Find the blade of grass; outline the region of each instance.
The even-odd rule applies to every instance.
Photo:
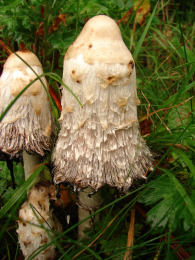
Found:
[[[149,19],[144,30],[144,32],[143,32],[141,37],[138,42],[135,50],[133,54],[134,59],[136,60],[139,53],[141,49],[141,47],[145,39],[147,33],[149,29],[153,19],[155,15],[158,4],[158,0],[157,2]]]
[[[13,205],[11,212],[10,210],[10,214],[7,214],[5,219],[5,223],[4,221],[3,225],[0,230],[0,240],[1,240],[3,236],[5,231],[6,231],[8,226],[10,222],[11,220],[12,222],[12,217],[16,212],[17,211],[21,201],[19,199],[14,206]]]
[[[132,259],[132,251],[131,247],[133,246],[134,234],[135,217],[135,208],[132,208],[131,211],[131,216],[129,228],[128,234],[127,245],[127,250],[124,257],[124,260],[128,260]]]
[[[6,242],[6,246],[7,252],[7,259],[10,260],[11,259],[10,256],[10,251],[7,240]]]
[[[51,233],[54,233],[52,229],[52,228],[48,222],[32,204],[30,204],[31,209],[33,213],[40,225],[40,228],[44,229],[50,239],[52,240],[52,236]],[[55,243],[56,248],[58,248],[58,250],[60,253],[64,253],[64,252],[58,240],[56,240]],[[46,223],[48,227],[47,228],[42,224],[45,223]]]
[[[155,172],[156,170],[162,162],[167,156],[172,148],[173,147],[169,147],[165,153],[163,154],[161,158],[158,162],[154,167],[153,171],[151,172],[149,176],[151,177]],[[172,142],[173,146],[179,142],[183,136],[184,134],[188,129],[191,125],[192,123],[192,119],[182,132],[179,136],[176,136],[176,137],[173,143]]]
[[[39,79],[37,78],[36,78],[33,80],[23,88],[23,90],[11,101],[3,112],[1,113],[0,118],[0,123],[6,114],[11,108],[14,104],[25,91],[36,81]],[[45,76],[43,75],[43,74],[39,76],[41,77]]]
[[[83,253],[86,249],[90,247],[103,235],[108,228],[110,228],[110,227],[113,223],[126,209],[127,208],[129,207],[129,204],[128,204],[122,208],[123,209],[119,211],[106,226],[107,227],[104,227],[102,231],[98,232],[99,233],[94,240],[89,243],[86,247],[76,254],[74,255],[72,259],[77,259],[78,256]]]
[[[47,87],[41,78],[33,68],[19,55],[16,53],[14,53],[17,57],[23,61],[31,70],[34,73],[41,83],[48,97],[49,101],[50,102],[53,114],[53,116],[54,116],[57,127],[59,128],[58,116],[57,116],[55,103],[52,98]]]
[[[34,180],[36,180],[36,178],[45,167],[44,163],[43,165],[42,163],[33,173],[24,184],[17,189],[14,194],[0,210],[0,218],[4,217],[6,214],[13,206],[25,193],[28,189],[34,185]]]
[[[52,79],[53,79],[59,83],[70,92],[77,101],[81,107],[82,106],[83,106],[81,102],[74,92],[63,82],[58,74],[51,72],[47,72],[49,73],[45,73],[44,75],[50,77]]]
[[[179,18],[179,27],[181,35],[181,39],[183,44],[185,59],[186,63],[186,67],[187,73],[189,73],[189,69],[188,58],[186,48],[184,37],[183,31],[181,26],[181,22]],[[191,100],[191,112],[193,111],[193,105]],[[190,94],[192,97],[193,93],[192,90],[190,90]],[[193,119],[193,113],[191,113],[191,116]]]
[[[54,101],[51,96],[47,87],[41,78],[41,76],[37,74],[35,70],[19,55],[16,53],[14,53],[17,57],[23,61],[32,71],[37,77],[41,83],[48,97],[49,101],[51,105],[52,111],[53,117],[54,115],[55,121],[58,129],[58,131],[60,127],[59,124],[58,119],[59,111],[56,111],[56,109],[57,109]],[[65,86],[68,91],[70,91],[71,95],[72,93],[73,95],[79,103],[80,104],[79,100],[76,96],[71,90],[72,89],[68,88],[62,81],[62,85]],[[59,80],[59,76],[57,74],[51,73],[49,73],[51,77],[51,74],[54,75],[55,75],[56,80],[60,81]],[[45,74],[43,73],[42,75],[46,75],[46,72]],[[13,102],[15,102],[14,100]]]

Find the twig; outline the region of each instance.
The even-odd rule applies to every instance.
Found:
[[[156,111],[154,111],[154,115],[155,113],[156,115],[167,130],[171,135],[172,133],[171,131],[168,127],[162,120]],[[141,92],[145,99],[148,104],[147,119],[149,116],[149,109],[151,106],[150,102],[149,101],[146,97],[142,91]]]
[[[148,114],[145,116],[139,119],[139,122],[141,122],[147,119],[149,118],[147,117],[150,117],[155,114],[162,111],[166,111],[170,109],[178,107],[183,105],[189,101],[193,98],[193,96],[189,98],[179,104],[175,105],[165,108],[163,108],[156,110],[153,112],[149,114]]]
[[[170,55],[166,57],[166,59],[162,60],[164,61],[160,63],[160,64],[151,75],[152,76],[149,76],[146,82],[150,81],[154,75],[155,74],[157,73],[165,62],[167,62],[168,59],[169,61],[169,59],[171,55]]]
[[[133,249],[129,248],[133,246],[134,235],[134,231],[135,217],[135,208],[132,208],[131,211],[131,216],[129,229],[128,233],[127,246],[127,250],[124,257],[124,260],[131,260],[132,258],[132,250]]]
[[[130,8],[124,16],[121,16],[123,17],[119,20],[117,22],[118,26],[121,22],[125,22],[123,23],[127,22],[127,21],[129,17],[132,13],[133,12],[133,8]]]
[[[8,55],[12,54],[13,53],[7,45],[1,40],[0,41],[0,45],[5,51]]]

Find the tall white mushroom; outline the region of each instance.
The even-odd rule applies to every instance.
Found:
[[[52,122],[51,111],[49,101],[46,93],[41,82],[37,80],[21,95],[6,114],[0,123],[0,150],[8,154],[12,157],[19,152],[23,150],[23,157],[25,176],[25,180],[29,177],[33,171],[35,166],[40,163],[40,159],[36,154],[43,156],[46,150],[49,150],[51,145],[51,136]],[[10,102],[32,81],[38,77],[35,74],[31,69],[35,71],[37,75],[43,74],[42,66],[35,54],[28,51],[18,51],[16,55],[14,53],[9,56],[4,66],[0,81],[0,114],[4,111]],[[37,240],[37,232],[48,239],[47,233],[43,229],[33,226],[33,224],[38,224],[38,221],[30,206],[31,203],[35,210],[35,211],[39,212],[43,226],[46,226],[47,221],[53,223],[52,215],[50,211],[49,204],[48,189],[42,187],[43,192],[41,193],[40,185],[33,187],[29,194],[28,201],[23,204],[18,215],[23,221],[19,221],[19,226],[17,231],[19,235],[19,242],[24,255],[28,256],[41,245],[43,244],[43,240]],[[40,260],[49,259],[48,254],[54,255],[55,248],[51,246],[47,252],[42,254],[36,258]],[[19,55],[32,68],[29,68],[17,55]],[[42,77],[42,80],[47,88],[47,83],[45,77]]]
[[[115,21],[108,17],[103,15],[99,15],[94,17],[88,21],[75,41],[70,47],[65,55],[64,62],[63,80],[65,84],[69,86],[82,102],[83,106],[81,107],[69,92],[63,89],[62,104],[62,113],[60,118],[61,128],[54,152],[53,156],[55,176],[54,179],[56,183],[65,182],[73,183],[77,187],[83,188],[90,187],[96,191],[105,184],[116,187],[120,190],[126,192],[131,185],[134,179],[143,178],[147,169],[151,168],[152,164],[151,154],[140,134],[137,116],[137,106],[136,75],[134,61],[130,52],[123,42],[119,28]]]

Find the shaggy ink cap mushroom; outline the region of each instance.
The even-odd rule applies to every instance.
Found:
[[[18,233],[19,243],[25,259],[29,259],[30,255],[41,246],[45,244],[50,243],[53,237],[55,237],[53,231],[58,232],[62,231],[61,225],[53,213],[51,208],[50,199],[55,199],[55,190],[54,186],[48,183],[38,183],[31,189],[28,195],[28,200],[22,204],[19,213],[18,228],[16,232]],[[39,260],[55,259],[56,251],[55,246],[52,244],[45,249],[41,251],[34,259]]]
[[[85,188],[89,186],[96,190],[105,184],[116,187],[120,190],[127,191],[135,178],[144,178],[146,170],[152,167],[152,156],[140,134],[137,116],[137,104],[136,75],[134,61],[130,52],[127,48],[124,43],[118,26],[113,19],[103,15],[99,15],[94,17],[88,21],[75,41],[70,47],[67,52],[64,59],[63,78],[64,83],[71,88],[81,101],[83,105],[82,107],[78,104],[74,97],[65,89],[63,89],[62,102],[62,113],[60,118],[61,128],[53,155],[54,169],[55,175],[54,179],[56,183],[65,182],[73,183],[77,187]]]
[[[41,83],[38,78],[18,99],[4,117],[0,123],[0,150],[13,156],[21,150],[25,150],[28,152],[34,152],[42,156],[44,155],[44,150],[49,150],[50,146],[51,124],[51,114],[50,105],[45,91]],[[32,81],[37,78],[34,72],[18,57],[13,53],[8,58],[4,66],[0,81],[0,114],[5,110],[8,105],[24,88],[28,84]],[[35,72],[39,75],[43,74],[42,66],[35,54],[28,51],[18,51],[17,54],[30,65]],[[45,77],[42,77],[42,80],[46,86],[47,84]]]

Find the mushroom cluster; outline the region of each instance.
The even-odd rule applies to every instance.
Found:
[[[100,15],[92,18],[86,23],[83,29],[75,41],[69,48],[64,58],[63,79],[64,83],[69,86],[78,97],[84,106],[80,106],[73,96],[65,89],[63,89],[62,102],[62,113],[60,118],[61,128],[53,155],[54,171],[55,175],[54,179],[56,183],[65,182],[70,182],[77,188],[83,188],[90,187],[96,191],[105,184],[115,187],[122,191],[126,192],[131,185],[134,179],[145,177],[145,172],[152,167],[152,156],[140,133],[137,115],[137,107],[136,74],[134,61],[130,52],[123,42],[119,27],[111,17]]]
[[[107,184],[123,192],[127,192],[135,179],[144,178],[146,171],[152,168],[152,155],[140,133],[137,112],[138,97],[137,97],[135,64],[132,55],[124,43],[118,26],[113,19],[104,15],[94,17],[87,22],[77,38],[65,54],[63,72],[63,81],[76,95],[81,102],[81,106],[72,94],[64,88],[62,92],[62,112],[59,120],[61,128],[52,157],[54,168],[54,183],[67,182],[73,184],[76,189],[81,190],[79,197],[80,206],[79,211],[79,220],[89,216],[89,212],[95,211],[101,203],[101,199],[98,193],[89,197],[89,193],[98,189]],[[30,153],[37,153],[43,157],[45,150],[49,150],[51,141],[51,116],[49,103],[41,82],[37,80],[30,86],[14,104],[0,123],[0,149],[13,156],[19,151],[24,150]],[[20,211],[18,232],[20,244],[26,258],[43,243],[50,241],[50,237],[45,229],[49,225],[52,229],[56,229],[49,203],[49,189],[39,184],[30,191],[28,201],[24,203]],[[0,79],[0,114],[6,107],[21,91],[28,84],[37,77],[30,68],[13,53],[5,63],[3,73]],[[33,69],[39,76],[43,73],[41,64],[35,55],[29,52],[17,52]],[[78,230],[81,238],[86,227],[83,226]],[[40,253],[40,259],[48,259],[47,251],[44,257]],[[51,258],[55,257],[52,246],[47,249],[51,249]],[[27,163],[27,167],[32,171],[33,164]],[[41,218],[37,217],[33,208],[40,213]],[[45,85],[47,84],[44,76],[42,79]],[[39,227],[33,226],[41,223]],[[33,241],[34,236],[38,238]]]

